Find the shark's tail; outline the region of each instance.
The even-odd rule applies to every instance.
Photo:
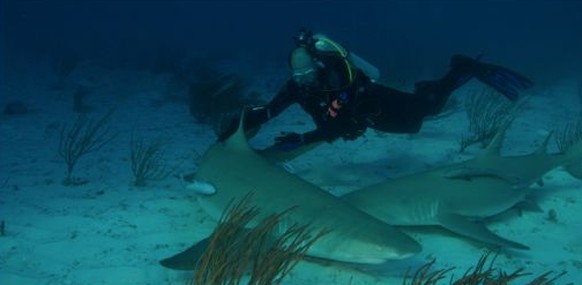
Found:
[[[566,162],[563,165],[565,170],[576,179],[582,180],[582,135],[578,135],[576,138],[576,142],[571,145],[571,146],[567,148],[564,153]]]
[[[582,164],[580,161],[579,163],[575,163],[564,166],[564,168],[570,175],[579,180],[582,180]]]
[[[562,164],[562,165],[566,171],[576,179],[582,180],[582,119],[569,124],[557,131],[556,142],[566,162]]]

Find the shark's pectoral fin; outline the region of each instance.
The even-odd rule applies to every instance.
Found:
[[[208,247],[211,238],[205,238],[187,249],[186,250],[168,258],[159,261],[161,265],[167,268],[178,270],[194,270],[196,265],[200,259],[202,255]]]
[[[544,211],[540,205],[534,200],[529,197],[524,200],[517,203],[517,204],[513,207],[518,209],[521,211],[527,211],[532,212],[543,213]]]
[[[211,238],[209,237],[200,241],[183,251],[170,257],[160,260],[159,263],[164,267],[171,269],[189,271],[195,270],[198,263],[202,256],[208,248]],[[344,262],[309,256],[303,256],[303,260],[309,262],[318,264],[324,266],[341,266],[345,268],[354,269],[365,271],[375,269],[375,266],[371,265],[365,265],[354,263]]]
[[[525,250],[529,249],[529,247],[524,245],[501,237],[492,232],[481,222],[469,221],[465,217],[454,214],[446,214],[441,213],[438,218],[441,226],[457,234],[482,242],[492,245],[503,247],[507,247]]]

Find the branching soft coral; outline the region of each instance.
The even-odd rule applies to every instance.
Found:
[[[256,218],[259,213],[259,209],[248,206],[252,196],[247,195],[244,199],[231,207],[225,213],[212,235],[207,249],[198,262],[194,279],[191,284],[201,285],[206,284],[241,284],[242,280],[246,273],[251,272],[247,284],[279,284],[297,263],[303,259],[308,249],[322,236],[327,233],[326,229],[314,234],[308,225],[292,225],[281,233],[277,234],[281,221],[292,208],[286,211],[268,216],[251,229],[244,229],[248,224]]]
[[[463,138],[459,141],[461,152],[469,146],[478,143],[484,146],[488,145],[491,140],[500,129],[511,124],[515,118],[518,111],[521,106],[521,101],[514,105],[513,103],[493,94],[494,91],[490,89],[483,89],[483,90],[475,92],[468,97],[465,106],[469,122],[469,127],[470,135]]]
[[[143,138],[135,138],[132,133],[130,143],[130,156],[131,168],[133,175],[133,185],[139,187],[146,186],[147,181],[153,181],[165,179],[171,174],[172,170],[167,167],[163,162],[162,153],[164,143],[160,138],[151,142],[145,142]]]
[[[67,166],[65,178],[63,184],[67,186],[72,186],[86,183],[86,180],[74,178],[72,175],[74,168],[80,158],[89,153],[94,152],[100,149],[114,138],[114,136],[109,125],[112,111],[110,111],[98,120],[91,120],[84,114],[79,115],[71,127],[64,125],[60,128],[58,153],[64,160]]]
[[[402,285],[438,285],[440,281],[446,278],[450,280],[448,285],[501,285],[514,284],[514,281],[523,277],[531,275],[531,273],[526,273],[524,267],[508,273],[502,269],[494,266],[495,256],[490,260],[490,253],[485,253],[480,258],[476,264],[470,269],[459,279],[447,278],[447,275],[455,268],[450,268],[431,271],[435,261],[431,261],[418,269],[415,274],[411,276],[407,273],[403,281]],[[549,271],[538,276],[528,283],[523,283],[526,285],[553,285],[556,280],[566,274],[566,272],[556,273]]]

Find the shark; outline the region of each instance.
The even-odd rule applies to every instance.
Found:
[[[354,207],[347,202],[306,181],[276,165],[251,148],[242,127],[243,116],[241,116],[241,123],[237,132],[227,139],[211,146],[202,157],[194,177],[194,182],[188,186],[199,193],[196,199],[199,205],[212,217],[218,220],[233,200],[240,200],[249,195],[253,198],[249,201],[260,209],[260,214],[256,217],[257,221],[273,214],[279,213],[295,207],[285,215],[278,230],[283,233],[286,227],[294,224],[309,225],[316,229],[325,229],[330,230],[314,243],[305,254],[311,257],[334,261],[361,264],[380,264],[390,260],[407,258],[421,252],[421,246],[417,241],[400,230]],[[192,247],[190,251],[200,253],[199,247]]]
[[[342,199],[361,210],[395,226],[440,226],[461,236],[497,247],[525,250],[530,248],[521,243],[504,238],[490,231],[484,223],[485,219],[502,213],[523,202],[532,191],[532,184],[541,181],[542,176],[554,168],[576,164],[582,159],[582,142],[575,144],[563,153],[548,153],[547,146],[551,134],[548,135],[540,147],[532,153],[526,155],[502,156],[500,152],[506,128],[503,128],[494,138],[484,151],[472,159],[462,162],[439,167],[418,173],[375,184],[344,195]]]
[[[484,219],[502,213],[524,201],[532,191],[531,184],[541,181],[541,177],[554,168],[562,166],[574,177],[581,179],[582,142],[575,144],[563,153],[547,153],[547,147],[551,133],[537,150],[527,155],[501,156],[501,149],[506,130],[505,126],[494,138],[487,148],[473,159],[440,167],[369,186],[340,197],[347,205],[337,205],[337,201],[315,185],[311,185],[284,171],[274,164],[294,159],[320,145],[315,143],[289,152],[281,152],[271,148],[253,151],[239,131],[224,143],[218,143],[208,151],[197,174],[197,180],[192,186],[203,195],[198,199],[202,207],[217,217],[228,199],[245,195],[251,188],[260,192],[259,204],[271,205],[268,210],[280,211],[292,205],[308,203],[301,213],[294,217],[296,221],[312,223],[333,228],[336,235],[329,237],[331,244],[348,244],[343,250],[358,252],[353,254],[339,253],[328,247],[318,248],[308,253],[315,259],[319,256],[332,261],[347,261],[351,263],[375,263],[382,260],[375,255],[366,253],[368,246],[383,238],[378,237],[362,242],[362,237],[370,235],[361,226],[386,227],[363,216],[365,222],[360,222],[361,213],[350,208],[355,208],[395,227],[408,226],[440,226],[463,237],[493,246],[527,250],[528,246],[502,237],[490,231],[484,223]],[[420,250],[417,244],[390,228],[387,233],[380,234],[395,242],[385,247],[389,253],[384,255],[384,259],[403,258]],[[205,239],[183,252],[160,262],[166,267],[185,270],[192,269],[193,263],[205,249],[209,240]],[[359,221],[353,227],[356,235],[343,233],[352,221]],[[348,215],[335,215],[328,207]],[[249,181],[249,177],[262,182],[258,185]],[[319,218],[315,220],[308,216],[314,213]],[[324,215],[319,217],[322,208]]]

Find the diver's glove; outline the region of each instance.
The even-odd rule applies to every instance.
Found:
[[[304,143],[304,138],[302,134],[294,133],[283,132],[280,134],[282,135],[275,138],[275,146],[278,150],[283,151],[290,151],[303,145]]]
[[[451,65],[456,68],[465,69],[469,73],[482,82],[493,88],[512,101],[518,100],[519,92],[529,88],[533,86],[533,82],[527,78],[513,71],[501,66],[479,62],[479,58],[475,59],[461,55],[454,55],[451,60]]]

